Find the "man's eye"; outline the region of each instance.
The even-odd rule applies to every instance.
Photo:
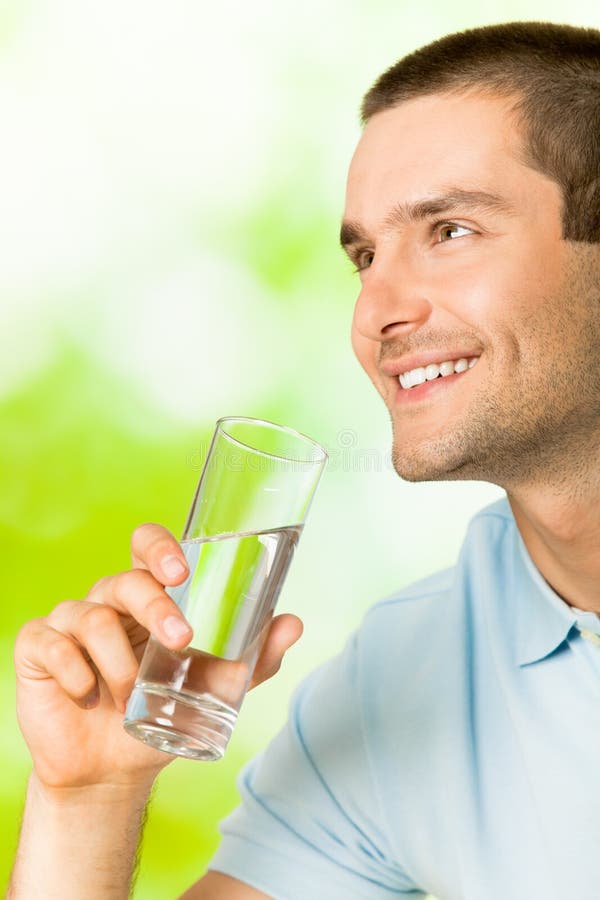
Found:
[[[355,271],[359,272],[371,266],[375,255],[373,251],[365,251],[360,253],[355,257],[355,261],[356,265]]]
[[[438,243],[447,242],[452,240],[455,238],[474,233],[469,228],[452,223],[442,223],[444,224],[434,226],[438,236]]]

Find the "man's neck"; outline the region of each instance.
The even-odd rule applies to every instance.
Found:
[[[567,492],[563,483],[559,491],[550,487],[521,488],[513,492],[508,490],[508,498],[520,533],[532,560],[552,589],[570,605],[600,614],[600,476],[593,472],[583,490],[580,479],[576,488]]]

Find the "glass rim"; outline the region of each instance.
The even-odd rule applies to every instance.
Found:
[[[325,449],[316,441],[290,426],[280,425],[265,419],[241,416],[226,416],[218,419],[216,423],[216,432],[221,433],[228,441],[254,453],[266,457],[282,461],[321,465],[328,460],[328,455]],[[309,444],[318,451],[318,459],[301,459],[289,456],[283,456],[254,447],[232,436],[224,427],[224,423],[246,423],[264,426],[291,435],[305,444]]]

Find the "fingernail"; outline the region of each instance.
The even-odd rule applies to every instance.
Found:
[[[97,685],[96,685],[89,694],[84,697],[81,702],[82,706],[86,709],[90,709],[95,707],[99,701],[99,689]]]
[[[191,635],[191,628],[180,618],[174,615],[170,615],[164,619],[162,625],[165,635],[171,640],[178,640],[187,635]]]
[[[181,577],[187,570],[184,564],[178,557],[172,555],[164,558],[161,563],[161,566],[165,575],[170,579],[176,579]]]

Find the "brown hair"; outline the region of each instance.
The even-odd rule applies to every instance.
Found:
[[[374,114],[413,98],[434,93],[480,91],[515,98],[514,111],[519,115],[524,126],[526,164],[551,178],[561,187],[563,195],[563,237],[575,241],[600,242],[600,30],[540,22],[515,22],[483,27],[448,35],[404,57],[380,76],[364,97],[361,106],[361,119],[364,125]]]

